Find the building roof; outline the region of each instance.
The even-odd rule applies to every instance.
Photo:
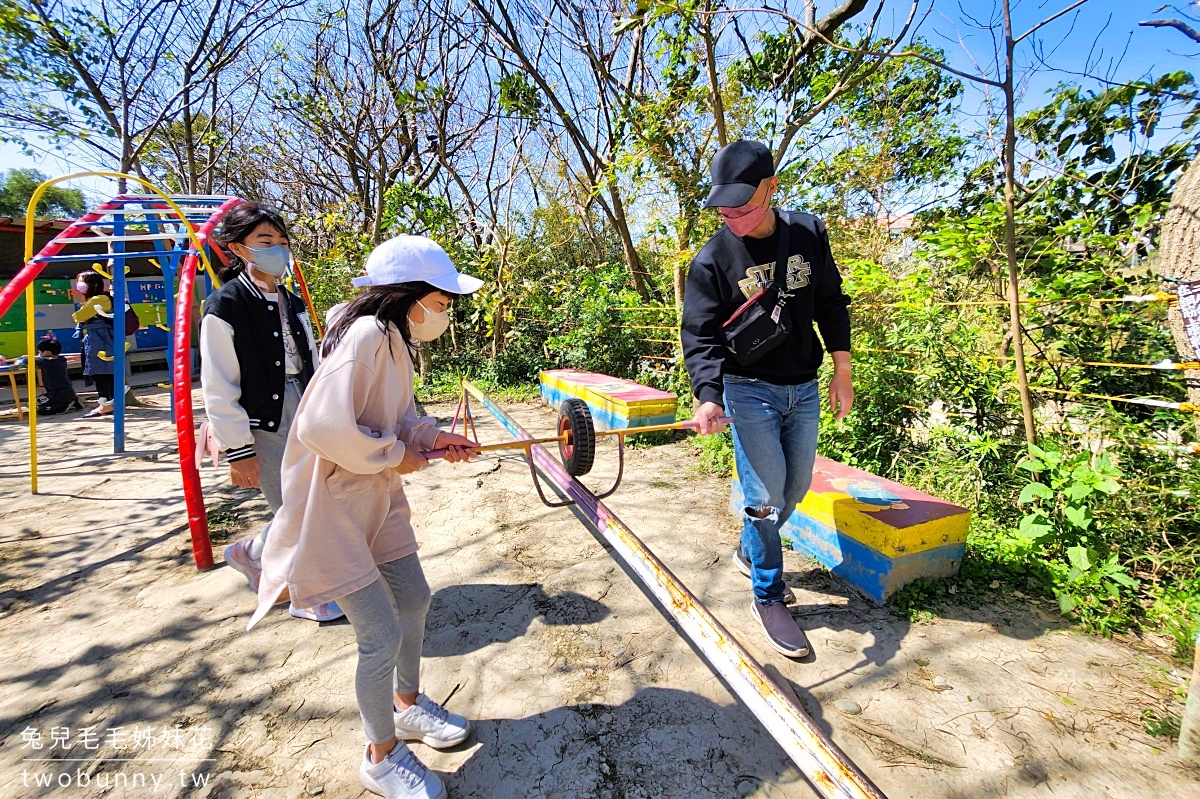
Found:
[[[58,233],[72,225],[75,220],[53,219],[34,219],[34,233]],[[0,231],[25,233],[26,219],[21,217],[10,217],[0,216]]]

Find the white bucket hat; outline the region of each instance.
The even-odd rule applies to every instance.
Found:
[[[469,294],[478,290],[483,284],[483,280],[458,272],[447,253],[435,241],[423,236],[401,235],[381,243],[370,253],[365,266],[366,274],[352,280],[353,286],[383,285],[421,281],[447,292],[455,294]]]

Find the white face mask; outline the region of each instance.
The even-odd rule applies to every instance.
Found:
[[[410,334],[413,339],[420,342],[432,341],[442,335],[449,326],[450,320],[448,311],[435,312],[431,310],[418,300],[417,304],[424,310],[424,321],[419,323],[414,322],[410,316],[408,320]]]

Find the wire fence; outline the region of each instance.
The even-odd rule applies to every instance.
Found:
[[[642,357],[658,362],[672,362],[677,370],[682,360],[682,347],[679,338],[679,311],[673,305],[651,306],[644,305],[621,308],[631,318],[625,329],[643,334],[638,341],[651,346]],[[1027,356],[1024,361],[1058,370],[1078,369],[1127,370],[1143,373],[1176,373],[1186,371],[1200,371],[1200,361],[1178,361],[1166,359],[1151,363],[1098,359]],[[1122,396],[1052,386],[1030,385],[1030,391],[1039,395],[1062,398],[1081,403],[1117,403],[1173,411],[1183,414],[1200,414],[1200,406],[1186,401],[1150,396]],[[1147,294],[1112,297],[1083,297],[1044,299],[1020,298],[1021,307],[1069,305],[1119,305],[1145,306],[1157,304],[1175,305],[1178,297],[1172,292],[1161,291]],[[993,299],[929,302],[854,303],[854,309],[887,309],[918,310],[930,307],[1003,307],[1009,305],[1008,299]],[[934,353],[917,350],[856,345],[856,352],[899,355],[909,358],[929,359]],[[1159,441],[1142,441],[1139,446],[1175,453],[1200,454],[1200,444],[1172,444]],[[1015,355],[979,353],[963,353],[964,357],[986,362],[1015,363]],[[921,368],[897,368],[896,372],[923,377],[935,377]],[[973,413],[947,409],[935,412],[952,417],[974,417]],[[928,414],[932,409],[902,404],[905,409]],[[673,369],[651,369],[660,373],[672,373]],[[664,330],[675,334],[673,338],[663,337]],[[672,347],[669,355],[663,348]]]

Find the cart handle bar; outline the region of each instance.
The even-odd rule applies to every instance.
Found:
[[[641,427],[600,431],[595,432],[595,436],[618,436],[623,437],[637,434],[659,432],[674,430],[695,430],[699,428],[699,423],[693,420],[667,424],[653,425]],[[713,421],[718,424],[727,425],[734,423],[732,417],[722,416]]]
[[[474,452],[478,453],[501,450],[520,449],[528,452],[531,446],[538,444],[568,442],[568,433],[557,436],[487,445],[479,445],[467,447]],[[623,438],[628,435],[686,429],[697,429],[700,425],[695,420],[675,423],[606,431],[595,431],[594,436],[619,436]],[[444,458],[448,452],[448,448],[440,448],[420,453],[427,460]],[[731,417],[720,417],[714,421],[720,424],[729,424],[733,421]]]
[[[564,442],[568,440],[567,434],[557,436],[486,445],[476,445],[465,447],[475,453],[514,449],[521,449],[528,452],[531,446],[537,444]],[[420,452],[421,456],[428,460],[444,458],[449,451],[447,447]]]

